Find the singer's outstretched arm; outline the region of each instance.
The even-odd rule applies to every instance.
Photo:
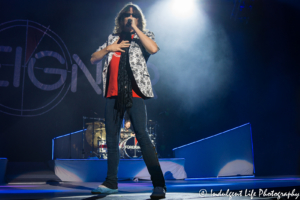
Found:
[[[106,49],[108,48],[106,46],[105,48],[99,51],[96,51],[96,52],[92,54],[92,56],[90,60],[92,64],[95,64],[102,60],[103,57],[108,53],[110,52]]]

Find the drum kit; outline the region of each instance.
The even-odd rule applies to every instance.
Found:
[[[93,122],[85,123],[87,126],[85,133],[85,139],[88,145],[92,147],[91,153],[96,155],[100,159],[107,159],[107,151],[106,138],[105,123],[105,119],[101,118],[97,118],[98,120]],[[132,159],[136,158],[137,159],[142,157],[141,149],[139,144],[134,133],[129,129],[121,128],[119,144],[120,158],[125,159]],[[157,121],[148,120],[148,131],[149,137],[154,146],[156,147],[156,133]],[[95,150],[94,147],[98,147]]]

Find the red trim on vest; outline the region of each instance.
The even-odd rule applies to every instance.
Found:
[[[115,52],[112,57],[109,67],[109,83],[107,91],[106,97],[118,96],[118,75],[119,65],[121,54],[121,52]],[[135,88],[132,83],[132,97],[142,98],[134,91],[138,90],[138,88]],[[132,35],[132,40],[134,36],[135,35]]]

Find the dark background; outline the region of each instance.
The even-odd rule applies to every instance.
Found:
[[[207,53],[200,37],[187,29],[182,34],[178,34],[188,22],[178,21],[174,18],[169,24],[161,21],[160,14],[149,17],[151,9],[158,1],[132,1],[140,6],[148,20],[148,29],[156,33],[156,40],[161,49],[157,54],[150,57],[149,62],[155,65],[158,69],[160,77],[154,88],[158,98],[147,100],[148,118],[159,122],[158,133],[160,138],[158,151],[162,157],[172,157],[172,149],[177,147],[218,133],[249,122],[252,126],[255,168],[257,176],[282,175],[300,175],[300,125],[299,121],[300,107],[300,80],[299,57],[300,31],[299,26],[300,14],[298,1],[261,0],[249,1],[252,6],[252,11],[246,15],[250,19],[242,20],[230,18],[235,1],[225,0],[201,0],[202,10],[209,20],[210,25],[214,27],[211,32],[214,38],[213,55],[208,55],[209,61],[218,62],[223,75],[222,80],[218,78],[204,82],[205,77],[213,77],[214,73],[203,76],[196,73],[211,64],[197,58]],[[90,56],[107,38],[112,31],[116,14],[128,1],[72,0],[16,1],[0,1],[0,24],[17,19],[30,20],[48,27],[62,38],[71,55],[77,54],[95,79],[96,67],[90,64]],[[0,113],[0,157],[7,157],[9,161],[46,161],[51,159],[52,138],[82,129],[82,116],[91,116],[96,111],[99,117],[104,117],[104,98],[96,93],[80,69],[78,73],[77,92],[69,91],[63,100],[55,107],[45,114],[33,117],[23,117]],[[0,87],[1,105],[7,103],[19,105],[20,99],[15,97],[15,89],[11,84],[7,87]],[[13,73],[2,66],[0,70],[0,79],[4,80]],[[0,46],[5,44],[9,38],[0,34]],[[6,62],[4,53],[0,52],[0,63]],[[230,47],[222,48],[223,43],[222,38],[226,38],[226,42]],[[193,39],[191,46],[185,45],[191,35]],[[169,27],[168,34],[158,27]],[[37,93],[31,92],[30,98],[35,100]],[[208,94],[205,88],[215,91]],[[200,26],[197,22],[193,22],[194,27]],[[217,89],[211,89],[210,85],[215,85]],[[149,70],[151,76],[154,76],[153,71]],[[14,49],[18,46],[10,44]],[[213,72],[219,72],[217,67]],[[46,91],[38,95],[44,94],[48,95]],[[45,45],[46,50],[51,48]]]

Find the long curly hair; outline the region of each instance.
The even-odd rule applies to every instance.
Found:
[[[138,21],[138,26],[137,26],[141,31],[145,31],[146,27],[146,20],[143,14],[141,9],[137,5],[130,2],[125,5],[118,14],[116,18],[115,19],[115,26],[113,32],[114,34],[118,34],[122,32],[124,25],[124,13],[127,13],[130,9],[131,6],[133,10],[133,14],[137,15],[139,20]]]

